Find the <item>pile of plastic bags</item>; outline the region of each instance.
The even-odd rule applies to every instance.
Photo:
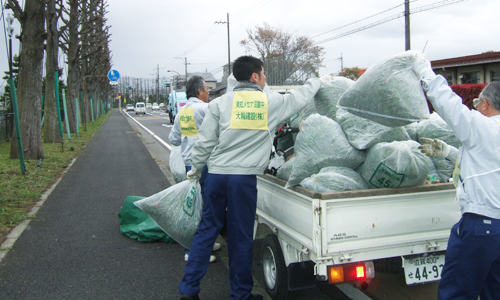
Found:
[[[317,114],[313,114],[302,123],[302,128],[297,136],[294,148],[296,158],[287,184],[287,187],[299,184],[305,178],[318,173],[323,167],[337,166],[341,166],[353,169],[358,167],[363,161],[365,157],[365,153],[356,149],[349,143],[342,130],[339,124],[328,118]]]
[[[277,177],[287,181],[286,187],[298,185],[320,193],[373,188],[391,188],[416,186],[424,184],[428,181],[439,182],[447,182],[452,175],[455,163],[443,158],[427,157],[418,149],[420,138],[424,137],[441,139],[448,144],[459,148],[460,142],[446,123],[436,113],[430,114],[421,86],[412,68],[416,52],[408,51],[379,62],[369,69],[355,82],[346,78],[338,77],[321,88],[314,98],[314,107],[310,104],[288,122],[293,127],[301,127],[300,131],[294,140],[293,149],[296,156],[282,164],[277,171]]]

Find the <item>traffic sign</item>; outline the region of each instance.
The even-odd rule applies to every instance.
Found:
[[[115,81],[116,83],[120,77],[120,75],[118,71],[114,70],[110,70],[108,73],[108,77],[110,81]]]
[[[120,97],[121,96],[121,92],[118,92],[117,95],[117,97]]]

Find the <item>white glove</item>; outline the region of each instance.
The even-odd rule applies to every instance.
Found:
[[[428,156],[441,157],[447,157],[450,152],[451,148],[450,146],[443,141],[438,139],[432,139],[423,137],[419,139],[421,142],[426,143],[418,147],[422,153],[423,153]]]
[[[324,75],[319,78],[321,81],[323,85],[327,83],[332,80],[333,80],[333,76],[330,74],[326,74]]]
[[[191,170],[187,172],[187,179],[197,178],[195,179],[199,180],[201,177],[201,172],[199,172],[195,169],[197,168],[192,167],[192,169]]]
[[[431,64],[429,60],[425,58],[423,54],[419,51],[416,53],[416,57],[413,66],[413,70],[416,75],[420,81],[422,78],[424,73],[429,70],[433,71],[432,70]]]
[[[226,93],[227,92],[232,92],[237,83],[237,81],[234,76],[232,72],[227,79]]]

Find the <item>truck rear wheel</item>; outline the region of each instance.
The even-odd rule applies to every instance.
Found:
[[[287,268],[285,264],[284,258],[278,238],[273,234],[268,234],[265,238],[262,245],[262,269],[264,281],[267,293],[270,295],[273,300],[287,300],[292,299],[296,296],[296,292],[288,290]]]

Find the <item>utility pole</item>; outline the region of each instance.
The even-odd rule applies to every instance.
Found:
[[[410,2],[409,0],[405,0],[405,51],[407,51],[411,49],[410,32]]]
[[[155,102],[159,103],[159,65],[157,65],[157,77],[156,92],[156,97],[157,101]]]
[[[187,57],[184,57],[185,71],[185,86],[187,86],[188,75],[187,74],[187,67],[188,63],[187,61]],[[184,58],[179,57],[175,57],[175,58],[183,60],[182,59]],[[179,75],[180,77],[180,74]]]
[[[341,64],[341,74],[343,71],[343,56],[341,52],[341,57],[336,60],[340,60]]]
[[[229,13],[227,13],[227,25],[228,41],[228,76],[229,76],[231,72],[230,57],[230,39],[229,22]]]
[[[230,38],[229,21],[229,13],[227,13],[227,21],[217,21],[213,23],[216,24],[227,24],[228,43],[228,71],[227,76],[229,76],[231,72],[230,57]]]

